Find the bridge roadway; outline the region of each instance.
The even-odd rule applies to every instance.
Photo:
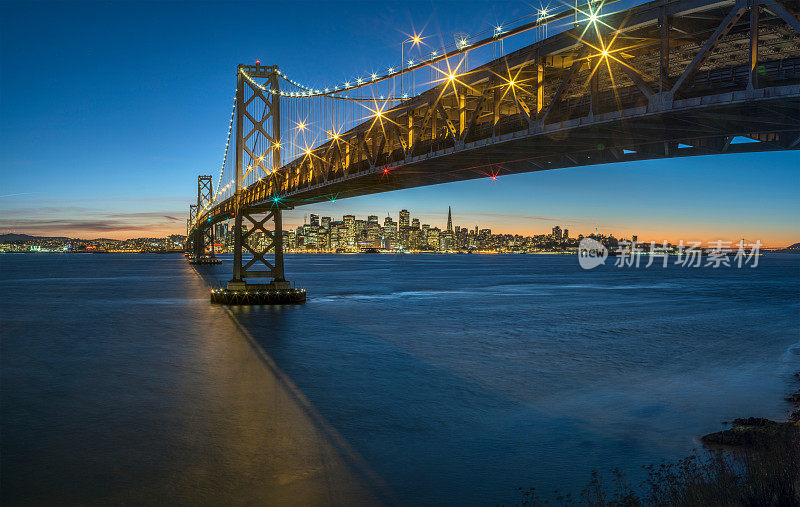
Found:
[[[655,1],[605,17],[595,31],[578,26],[450,79],[446,74],[441,84],[367,121],[275,171],[272,175],[240,190],[240,205],[252,212],[273,207],[277,199],[286,207],[407,188],[514,173],[617,162],[700,155],[795,149],[800,148],[800,24],[795,14],[800,8],[799,1],[753,0],[759,7],[751,10],[749,2],[699,0]],[[200,215],[201,223],[223,221],[234,215],[236,197],[231,197]],[[239,66],[248,83],[263,67]],[[731,143],[739,135],[759,142]],[[247,87],[251,99],[254,88]]]

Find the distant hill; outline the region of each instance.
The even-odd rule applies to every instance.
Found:
[[[71,238],[65,237],[43,237],[24,234],[9,233],[0,235],[0,241],[5,243],[9,242],[20,241],[45,240],[68,240]]]
[[[5,242],[23,241],[21,242],[36,240],[46,240],[69,241],[97,241],[108,242],[121,241],[108,238],[96,238],[88,240],[80,238],[60,237],[47,237],[23,234],[9,233],[0,235],[0,243]]]
[[[800,242],[799,242],[782,249],[776,250],[777,252],[790,253],[800,253]]]

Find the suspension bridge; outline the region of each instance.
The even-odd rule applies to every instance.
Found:
[[[318,88],[296,82],[274,65],[238,65],[226,148],[215,189],[211,175],[199,175],[197,202],[191,205],[187,225],[189,258],[192,263],[217,263],[213,250],[213,224],[233,219],[233,276],[226,289],[212,290],[212,301],[232,304],[305,301],[305,291],[291,288],[284,276],[282,212],[295,206],[414,187],[548,169],[674,157],[799,149],[800,145],[800,0],[658,0],[614,11],[609,0],[539,11],[479,35],[458,35],[451,44],[434,49],[417,33],[403,43],[401,62],[382,71]],[[266,248],[256,247],[250,237],[258,230],[269,238]],[[272,278],[268,284],[247,282],[255,278]]]

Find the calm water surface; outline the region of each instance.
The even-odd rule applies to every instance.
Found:
[[[0,480],[3,503],[202,502],[225,499],[240,503],[269,499],[276,504],[298,496],[272,497],[273,484],[294,484],[299,475],[275,479],[283,457],[307,437],[282,438],[281,424],[297,429],[260,388],[273,380],[252,362],[257,355],[282,373],[333,444],[383,501],[412,505],[454,503],[489,505],[518,502],[517,487],[579,491],[592,469],[622,468],[636,481],[642,465],[685,455],[698,446],[697,436],[721,428],[722,422],[743,416],[783,417],[788,407],[784,400],[800,362],[800,256],[764,256],[758,269],[620,269],[609,266],[583,272],[573,256],[384,255],[287,255],[287,276],[309,292],[309,301],[302,306],[221,308],[208,304],[208,288],[229,279],[230,263],[193,270],[180,255],[0,255],[2,448]]]

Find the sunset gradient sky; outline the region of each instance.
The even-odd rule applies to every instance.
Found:
[[[424,34],[474,33],[530,11],[538,1],[435,1],[396,2],[112,2],[1,2],[0,12],[0,231],[56,236],[126,238],[184,233],[188,204],[195,199],[197,173],[217,174],[223,153],[237,64],[256,61],[276,65],[299,81],[323,84],[342,81],[383,68],[399,59],[399,45],[406,33],[424,28]],[[560,224],[575,235],[594,231],[651,240],[760,240],[768,246],[783,246],[800,241],[800,152],[713,156],[618,164],[547,171],[414,189],[303,207],[286,214],[285,225],[299,225],[310,212],[339,218],[344,214],[394,216],[404,207],[423,222],[443,228],[450,205],[457,225],[487,227],[502,233],[541,234]]]

